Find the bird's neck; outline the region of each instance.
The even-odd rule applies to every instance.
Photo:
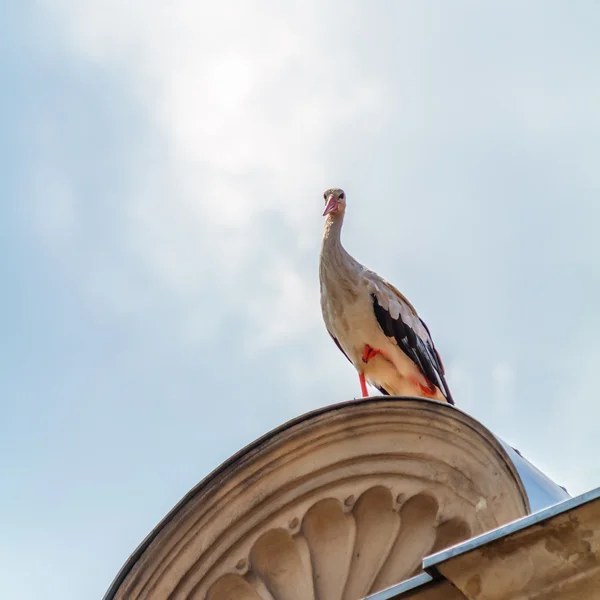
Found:
[[[355,262],[343,247],[341,241],[341,232],[343,221],[343,215],[328,215],[326,219],[321,250],[321,277],[331,270],[339,275],[352,268]]]
[[[327,253],[344,250],[341,241],[341,231],[343,223],[343,217],[340,215],[328,215],[326,218],[322,243],[322,250]]]

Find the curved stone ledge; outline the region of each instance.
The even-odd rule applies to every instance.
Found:
[[[149,600],[356,600],[419,573],[422,557],[528,514],[527,497],[514,467],[498,440],[475,420],[447,404],[422,399],[379,397],[332,406],[298,419],[258,441],[203,481],[171,512],[130,560],[107,594],[106,599]]]

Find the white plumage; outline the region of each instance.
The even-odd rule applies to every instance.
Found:
[[[341,244],[341,231],[346,205],[345,193],[341,189],[333,188],[324,193],[326,220],[320,259],[321,308],[327,330],[340,349],[354,365],[359,374],[363,396],[367,396],[366,381],[385,394],[396,395],[424,396],[454,404],[445,379],[444,369],[428,329],[408,300],[393,286],[375,273],[367,269],[348,254]]]

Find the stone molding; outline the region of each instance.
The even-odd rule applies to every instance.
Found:
[[[561,503],[567,507],[575,506],[523,529],[508,534],[471,551],[441,562],[435,569],[469,600],[526,600],[533,598],[540,600],[582,600],[600,598],[600,501],[598,490],[594,490],[592,500],[578,505],[581,497]]]
[[[364,600],[592,600],[600,598],[600,487],[578,496],[561,502],[424,559],[423,564],[425,572],[404,582],[370,596]]]
[[[529,510],[526,494],[514,467],[497,439],[475,420],[448,404],[424,399],[379,397],[335,405],[300,418],[262,438],[202,482],[171,512],[132,559],[105,598],[110,600],[356,600],[421,572],[422,557],[528,514]]]

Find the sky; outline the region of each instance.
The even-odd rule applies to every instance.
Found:
[[[100,598],[133,549],[186,492],[232,453],[282,422],[314,408],[359,396],[356,373],[330,340],[320,319],[318,273],[324,188],[342,186],[349,199],[342,241],[351,254],[402,289],[427,323],[446,365],[455,403],[513,446],[574,496],[599,486],[600,420],[596,373],[600,367],[600,110],[600,7],[596,1],[437,0],[300,2],[175,0],[25,0],[0,6],[0,200],[0,325],[0,477],[0,596],[23,600]]]

